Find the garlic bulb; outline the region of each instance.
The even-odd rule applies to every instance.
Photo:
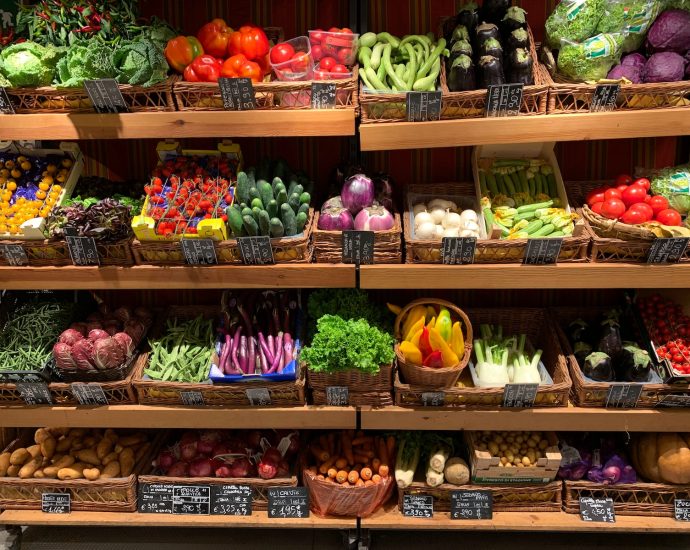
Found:
[[[446,214],[446,210],[438,206],[436,207],[431,209],[430,214],[435,224],[441,224]]]
[[[450,228],[459,228],[462,223],[461,216],[454,212],[447,212],[444,217],[442,221],[442,226],[447,229]]]
[[[421,212],[426,212],[427,209],[425,204],[423,203],[419,203],[413,206],[413,214],[415,217]]]
[[[466,210],[464,210],[460,215],[460,216],[462,220],[462,225],[466,225],[469,221],[477,223],[478,221],[478,217],[475,211],[470,209]]]
[[[434,239],[436,236],[436,231],[437,227],[434,223],[429,221],[422,224],[415,228],[415,237],[419,239]]]
[[[415,214],[414,223],[415,227],[419,227],[421,225],[425,223],[434,223],[431,215],[425,211]]]

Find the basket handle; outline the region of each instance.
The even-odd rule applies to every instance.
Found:
[[[457,314],[466,327],[466,331],[465,342],[470,344],[473,340],[473,332],[472,325],[468,317],[463,310],[454,304],[445,300],[434,298],[421,298],[408,303],[401,311],[395,319],[394,328],[394,332],[396,340],[400,341],[402,336],[400,332],[402,321],[412,308],[419,305],[440,305]]]

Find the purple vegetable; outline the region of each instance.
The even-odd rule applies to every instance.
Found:
[[[379,231],[383,231],[391,229],[395,223],[394,218],[388,210],[382,206],[373,206],[362,209],[355,218],[354,226],[356,230]]]
[[[342,188],[341,197],[343,205],[355,216],[361,209],[372,205],[375,197],[375,189],[374,182],[363,174],[356,174],[346,180]]]
[[[283,346],[284,352],[284,362],[285,366],[289,365],[289,364],[293,359],[294,344],[290,334],[285,332],[284,338],[284,342]]]
[[[259,340],[260,348],[263,353],[266,357],[267,362],[272,362],[273,358],[273,354],[271,353],[270,348],[262,332],[259,332]]]
[[[343,208],[343,203],[340,195],[337,195],[326,200],[321,208],[321,213],[330,208]]]
[[[615,66],[608,74],[606,78],[616,80],[625,78],[634,84],[638,84],[642,83],[642,71],[640,67],[632,65],[623,65],[622,64]]]
[[[330,207],[321,211],[318,223],[318,229],[330,231],[339,231],[350,230],[354,228],[354,220],[349,210],[342,207]]]
[[[254,337],[248,337],[248,365],[247,374],[254,374],[256,362],[255,363],[256,354],[255,356],[256,340]]]
[[[275,355],[272,363],[267,373],[272,373],[276,372],[279,367],[283,354],[279,352],[282,348],[282,342],[283,336],[281,331],[275,339],[276,344],[274,349],[278,352]],[[269,346],[271,343],[271,336],[269,336]]]
[[[684,53],[690,49],[690,13],[683,10],[674,9],[665,11],[659,15],[649,30],[647,37],[648,46],[654,51],[669,51],[673,52]]]
[[[230,354],[232,361],[233,366],[236,373],[241,373],[242,371],[238,356],[239,352],[242,328],[240,325],[237,329],[233,338],[232,348]]]
[[[248,351],[247,336],[242,335],[240,339],[239,358],[240,366],[242,373],[247,374],[248,366]]]
[[[219,358],[218,366],[222,373],[229,374],[228,370],[226,365],[232,345],[230,335],[226,332],[223,345],[221,350],[221,354]]]
[[[641,70],[644,66],[647,60],[645,56],[639,53],[632,53],[625,56],[621,59],[621,65],[632,66],[638,67]]]
[[[259,347],[260,363],[261,373],[266,373],[268,370],[269,366],[269,362],[266,356],[266,354],[263,346],[260,345]]]
[[[384,173],[376,173],[373,178],[377,202],[389,210],[393,210],[393,188],[390,176]]]
[[[634,469],[631,465],[626,465],[623,469],[618,483],[625,484],[637,483],[637,477],[636,473]]]
[[[673,52],[663,52],[653,54],[648,60],[643,70],[643,80],[647,83],[672,82],[683,80],[685,67],[685,61],[681,55]]]
[[[602,467],[596,467],[591,469],[588,473],[588,479],[591,481],[604,484],[629,483],[636,481],[636,474],[633,468],[618,454],[613,454]]]

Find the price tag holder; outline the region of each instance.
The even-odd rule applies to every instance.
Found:
[[[674,499],[674,518],[678,521],[690,521],[690,499]]]
[[[140,484],[138,486],[138,512],[144,513],[173,514],[173,484]]]
[[[172,513],[180,515],[210,515],[211,507],[211,491],[210,486],[194,485],[186,485],[182,486],[174,485],[172,493]]]
[[[194,265],[215,265],[218,263],[213,239],[181,239],[180,244],[187,264]]]
[[[654,264],[678,263],[687,248],[690,238],[656,238],[651,245],[647,258],[647,263]]]
[[[423,392],[421,396],[422,401],[422,405],[426,407],[442,407],[445,403],[445,394],[442,392]]]
[[[539,384],[534,383],[530,384],[506,384],[504,388],[503,407],[508,408],[532,408],[537,395]]]
[[[65,237],[73,264],[77,266],[96,266],[100,265],[100,261],[97,247],[94,238],[90,237],[68,236]]]
[[[237,239],[242,257],[245,265],[271,265],[275,263],[269,236],[256,236],[254,237],[241,237]]]
[[[417,92],[413,91],[406,94],[406,111],[407,121],[412,122],[420,122],[440,120],[441,110],[441,100],[442,94],[440,91],[428,92]]]
[[[247,78],[220,78],[218,81],[225,110],[235,111],[252,110],[256,109],[255,97],[255,93],[251,79]]]
[[[590,112],[596,112],[611,111],[615,109],[617,100],[620,90],[620,84],[602,84],[596,86],[590,105]]]
[[[487,490],[472,490],[468,491],[451,491],[451,506],[450,519],[492,519],[493,496],[491,491]]]
[[[71,495],[68,493],[42,493],[41,498],[41,509],[43,513],[60,514],[69,514],[71,511]]]
[[[473,264],[477,239],[474,237],[443,237],[442,242],[441,255],[443,264],[450,265],[459,265]]]
[[[524,84],[519,83],[514,84],[494,85],[488,86],[487,91],[485,111],[485,117],[491,118],[500,117],[515,116],[519,114],[522,102]]]
[[[606,408],[635,408],[642,392],[643,385],[641,384],[611,383],[606,398]]]
[[[124,113],[128,112],[128,107],[120,90],[116,79],[98,79],[96,80],[84,80],[84,87],[92,102],[95,111],[100,114],[107,114]]]
[[[24,382],[17,382],[16,387],[25,403],[30,406],[52,404],[52,400],[49,389],[47,384],[38,382],[34,383]]]
[[[108,401],[101,384],[89,384],[76,382],[71,384],[72,394],[80,405],[108,405]]]
[[[251,406],[266,406],[271,405],[271,399],[269,391],[267,388],[251,388],[245,390],[246,395],[249,401]]]
[[[309,506],[309,497],[306,487],[273,487],[268,489],[268,518],[304,518],[309,517],[310,513]]]
[[[434,497],[431,495],[421,495],[405,494],[403,498],[403,514],[405,517],[426,518],[433,519],[434,507]]]
[[[660,400],[656,403],[655,407],[664,408],[685,408],[690,407],[690,395],[686,394],[668,394],[670,395],[660,396]]]
[[[202,393],[197,391],[184,391],[179,394],[184,405],[189,406],[201,406],[205,405],[204,397]]]
[[[252,508],[253,492],[251,487],[244,485],[221,485],[212,487],[212,502],[211,515],[247,516],[251,516],[252,512]]]
[[[563,241],[563,238],[537,238],[533,239],[528,239],[524,257],[523,264],[528,265],[541,265],[556,264],[559,256]]]
[[[312,109],[334,109],[336,106],[336,83],[312,82],[311,89],[311,105]]]
[[[326,389],[326,394],[327,404],[330,406],[349,406],[349,391],[348,387],[344,386],[327,386]]]
[[[0,247],[0,253],[5,259],[10,266],[23,266],[28,265],[28,258],[21,244],[2,244]]]
[[[0,114],[15,114],[14,108],[9,97],[5,88],[0,86]]]
[[[590,497],[582,497],[579,501],[581,520],[587,522],[592,522],[615,523],[615,513],[612,498],[598,499]]]
[[[374,264],[374,232],[370,231],[342,231],[342,259],[343,263],[360,265],[363,264]]]

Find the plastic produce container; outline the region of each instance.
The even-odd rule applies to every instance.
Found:
[[[351,66],[355,63],[358,45],[359,34],[355,33],[341,33],[316,30],[309,30],[309,40],[311,44],[313,61],[319,61],[321,58],[329,56],[334,58],[336,62],[344,65]]]
[[[296,54],[301,53],[305,54],[297,59],[293,59],[280,63],[270,63],[277,79],[281,81],[296,81],[311,80],[312,74],[313,61],[309,39],[303,35],[280,43],[281,44],[288,44],[292,46]]]

